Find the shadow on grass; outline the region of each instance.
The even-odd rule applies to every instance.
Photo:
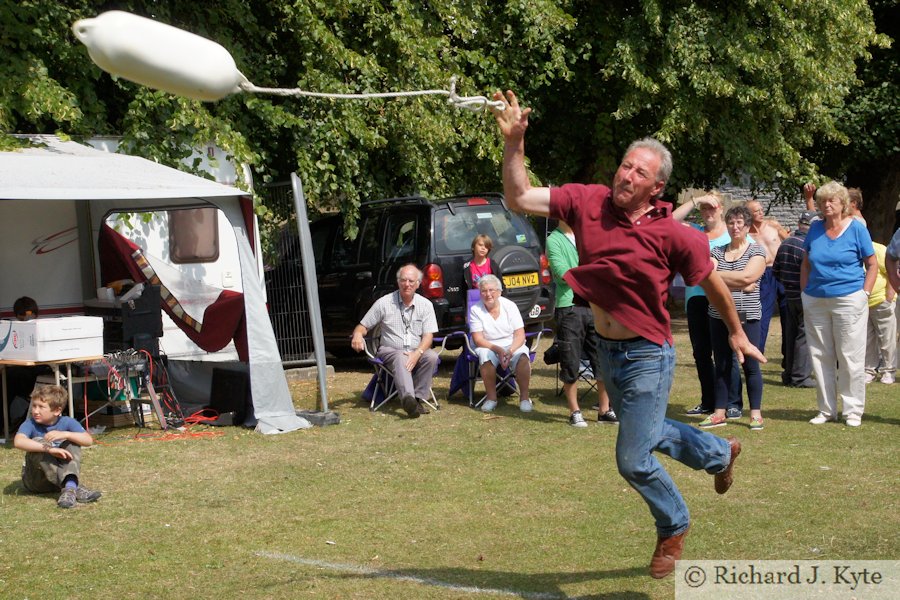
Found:
[[[4,487],[3,491],[3,495],[9,496],[13,496],[24,495],[28,493],[24,488],[20,480],[15,480]]]
[[[6,485],[3,489],[3,496],[32,496],[54,501],[54,504],[58,496],[59,492],[38,493],[28,492],[24,487],[20,479],[18,479]]]
[[[518,410],[518,401],[517,397],[501,399],[497,408],[491,413],[483,413],[480,409],[468,406],[468,401],[458,393],[449,399],[435,390],[442,410],[450,405],[466,408],[470,408],[474,418],[480,419],[489,414],[505,418],[519,418],[531,421],[560,425],[568,425],[568,414],[543,412],[540,407],[544,402],[537,404],[532,412],[524,413]],[[357,396],[331,399],[329,407],[333,410],[368,408],[368,403]],[[398,400],[391,400],[376,412],[403,420],[409,420],[407,414],[400,406]],[[441,410],[435,411],[429,408],[430,414],[421,416],[420,418],[429,418],[434,415],[439,416]],[[544,396],[533,395],[532,398],[540,398]],[[582,409],[587,413],[588,407]],[[586,419],[590,416],[588,412]],[[596,421],[595,417],[592,421]]]
[[[310,566],[318,569],[317,577],[323,577],[355,581],[384,579],[440,588],[467,594],[483,594],[513,596],[534,600],[603,599],[650,599],[649,595],[635,590],[608,592],[576,596],[569,596],[562,591],[561,586],[614,579],[640,579],[635,585],[642,586],[648,577],[646,568],[639,567],[564,573],[559,572],[527,574],[479,569],[453,568],[395,570],[373,568],[368,566],[325,562],[287,555],[258,552],[257,556],[291,563],[301,566]],[[332,572],[323,575],[322,570]]]

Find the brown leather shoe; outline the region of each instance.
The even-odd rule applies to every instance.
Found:
[[[417,409],[418,407],[418,403],[415,397],[410,395],[401,398],[401,403],[404,409],[407,413],[410,418],[418,418],[420,414]]]
[[[657,543],[656,548],[651,560],[650,567],[650,575],[654,578],[660,579],[666,577],[674,571],[676,561],[680,559],[683,551],[685,541],[690,529],[690,525],[682,533],[667,537],[659,537]]]
[[[714,480],[715,491],[719,494],[725,494],[733,484],[734,476],[733,472],[735,462],[741,451],[741,445],[740,441],[733,437],[729,437],[728,440],[731,450],[730,462],[724,470],[714,475]]]

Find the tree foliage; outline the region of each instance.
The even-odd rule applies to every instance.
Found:
[[[868,222],[869,229],[876,240],[887,242],[893,232],[895,221],[895,208],[900,198],[900,52],[895,41],[890,47],[874,48],[871,61],[857,61],[858,80],[850,91],[847,101],[835,111],[838,126],[845,135],[847,143],[837,143],[827,140],[817,141],[811,154],[823,173],[835,178],[846,179],[848,184],[862,188],[865,201],[863,210]],[[896,0],[870,0],[878,30],[896,41],[900,35],[900,3]]]
[[[671,188],[716,183],[726,176],[746,175],[758,186],[788,181],[794,186],[820,169],[809,149],[822,140],[840,146],[854,133],[842,126],[846,96],[858,85],[857,67],[887,41],[875,34],[871,9],[863,0],[755,0],[741,4],[679,0],[511,0],[501,3],[457,0],[221,0],[213,4],[186,1],[125,0],[115,7],[152,17],[218,41],[232,53],[241,71],[258,86],[337,92],[372,92],[446,87],[452,74],[459,76],[459,94],[472,95],[510,88],[536,110],[527,146],[537,178],[544,182],[606,180],[628,141],[653,134],[674,149],[676,168]],[[77,137],[101,134],[121,134],[130,151],[175,166],[193,147],[212,141],[255,170],[258,183],[285,179],[296,170],[312,207],[341,209],[352,233],[361,200],[420,192],[433,196],[498,188],[501,145],[490,115],[457,111],[438,97],[396,100],[344,101],[237,94],[215,103],[202,103],[172,96],[112,78],[93,65],[69,29],[73,21],[109,9],[109,4],[87,0],[25,0],[0,5],[0,47],[9,59],[0,65],[0,127],[5,132],[58,132]]]
[[[788,182],[791,190],[818,171],[806,153],[816,140],[825,139],[840,143],[848,136],[837,124],[838,111],[856,81],[856,61],[867,58],[870,47],[887,43],[875,34],[871,11],[864,0],[829,0],[818,2],[759,0],[738,5],[732,3],[649,0],[637,2],[615,1],[600,3],[576,1],[572,11],[579,23],[569,44],[579,49],[580,59],[567,86],[546,102],[537,147],[548,149],[544,169],[563,178],[608,179],[623,149],[635,138],[651,134],[671,147],[676,161],[671,188],[687,185],[714,185],[724,178],[748,177],[754,186]],[[574,137],[563,151],[552,147],[557,130]],[[575,99],[575,111],[564,110]],[[536,166],[541,163],[531,151]]]
[[[97,15],[106,5],[85,0],[27,1],[0,9],[3,49],[16,58],[0,68],[5,80],[15,82],[0,95],[0,127],[7,132],[62,132],[75,136],[121,134],[129,151],[175,166],[195,146],[212,141],[255,170],[259,181],[284,180],[292,170],[300,175],[311,206],[342,209],[353,232],[359,202],[369,198],[424,192],[434,196],[497,187],[499,143],[490,115],[463,112],[446,105],[440,97],[359,102],[235,95],[216,103],[201,103],[151,90],[106,75],[93,65],[68,28],[76,19]],[[223,0],[212,5],[181,0],[164,3],[149,1],[120,2],[117,8],[158,19],[218,41],[232,53],[240,69],[257,85],[343,93],[446,88],[452,75],[459,76],[458,91],[462,96],[489,93],[500,83],[535,92],[566,74],[569,50],[554,42],[574,24],[572,17],[548,0],[498,4],[444,0],[425,4],[409,0],[283,1]]]

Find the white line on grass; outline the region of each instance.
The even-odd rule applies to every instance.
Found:
[[[428,578],[409,575],[397,572],[374,569],[365,566],[342,563],[335,563],[278,553],[263,551],[256,551],[255,555],[260,557],[306,565],[337,571],[348,572],[369,577],[378,577],[450,589],[457,592],[516,596],[532,600],[566,600],[567,596],[553,593],[529,592],[505,589],[485,588],[474,586],[463,586]]]

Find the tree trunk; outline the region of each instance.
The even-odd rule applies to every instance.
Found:
[[[863,213],[874,241],[884,244],[888,243],[894,231],[897,214],[898,199],[900,201],[900,154],[895,154],[880,160],[859,164],[848,175],[848,186],[859,187],[863,194]]]

